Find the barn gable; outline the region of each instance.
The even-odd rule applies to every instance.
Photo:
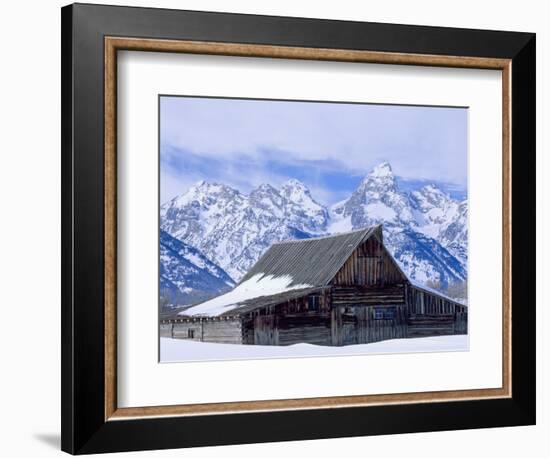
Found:
[[[382,231],[381,226],[374,226],[359,230],[331,236],[299,240],[286,241],[273,244],[241,280],[240,285],[257,275],[279,277],[288,276],[293,279],[289,286],[300,284],[305,284],[318,287],[329,285],[338,272],[358,247],[373,235],[382,241]]]
[[[368,287],[373,286],[382,287],[395,284],[402,283],[408,279],[392,256],[385,247],[377,234],[373,234],[356,247],[344,264],[339,270],[332,280],[332,284],[336,286],[345,286],[349,285],[364,286]]]
[[[195,305],[179,313],[184,316],[225,316],[246,313],[252,310],[291,300],[299,296],[303,297],[329,286],[334,277],[352,254],[363,242],[374,236],[379,240],[383,237],[381,226],[375,226],[364,229],[336,235],[311,239],[289,241],[273,244],[249,271],[232,291]]]

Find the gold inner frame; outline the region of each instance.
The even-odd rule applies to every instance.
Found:
[[[350,50],[188,41],[113,37],[104,37],[104,50],[104,167],[105,263],[104,267],[105,319],[105,394],[104,401],[105,421],[132,419],[155,416],[180,416],[286,410],[329,408],[391,404],[470,400],[511,397],[511,342],[511,159],[511,60],[490,58],[412,54]],[[502,74],[502,181],[503,215],[502,219],[503,239],[502,253],[503,259],[502,273],[503,277],[502,302],[503,323],[502,330],[502,387],[498,388],[369,395],[362,395],[272,400],[117,408],[117,343],[116,282],[117,212],[117,50],[121,50],[254,57],[389,64],[456,67],[500,70]]]

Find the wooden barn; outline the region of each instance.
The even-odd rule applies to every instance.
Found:
[[[263,345],[288,345],[300,343],[335,346],[366,343],[390,339],[467,333],[467,306],[420,285],[408,279],[383,244],[382,227],[377,226],[326,237],[281,242],[272,245],[232,291],[192,307],[175,316],[160,318],[161,336],[210,342]]]

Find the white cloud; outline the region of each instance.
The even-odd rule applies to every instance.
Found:
[[[450,182],[465,186],[467,169],[467,113],[465,109],[389,106],[357,104],[314,103],[175,97],[162,97],[161,102],[161,138],[164,155],[172,148],[190,152],[203,158],[205,163],[214,160],[225,164],[222,176],[224,182],[246,190],[265,181],[276,185],[285,180],[285,174],[278,170],[270,170],[271,156],[265,152],[279,151],[279,161],[294,165],[311,163],[312,184],[327,198],[335,196],[322,184],[315,184],[315,174],[322,174],[329,161],[336,161],[340,167],[349,171],[367,171],[381,160],[388,160],[397,175],[408,178],[427,179]],[[173,168],[171,178],[166,178],[166,191],[163,183],[163,195],[178,187],[176,183],[180,170]],[[187,182],[202,174],[188,171],[181,181]],[[243,159],[246,155],[248,162],[243,173]]]

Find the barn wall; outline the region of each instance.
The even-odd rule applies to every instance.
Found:
[[[467,307],[459,305],[435,295],[416,290],[404,284],[398,284],[382,287],[364,286],[335,286],[319,294],[304,297],[255,311],[243,325],[243,343],[262,345],[290,345],[300,343],[337,346],[369,343],[396,338],[420,337],[467,333]],[[413,300],[411,313],[408,300]],[[312,302],[312,296],[317,299]]]
[[[396,305],[373,306],[338,306],[333,309],[332,314],[331,339],[332,345],[337,346],[370,343],[388,339],[405,338],[408,336],[407,327],[407,319],[406,306],[402,304],[394,304]],[[377,316],[381,313],[381,317]]]
[[[448,314],[454,314],[456,303],[445,299],[440,296],[428,292],[414,287],[408,287],[406,292],[411,314],[443,315]]]
[[[467,307],[420,289],[413,287],[407,282],[381,286],[367,285],[335,285],[320,292],[274,305],[256,309],[238,318],[221,318],[193,319],[161,324],[160,336],[209,342],[258,345],[290,345],[300,343],[337,346],[369,343],[390,339],[467,333]]]
[[[463,334],[467,334],[467,307],[446,299],[438,295],[413,287],[407,287],[405,293],[409,308],[410,317],[409,320],[409,337],[418,337],[442,335]]]
[[[468,334],[468,311],[466,306],[459,307],[457,306],[455,310],[455,314],[454,333],[457,334]]]
[[[277,327],[278,331],[279,345],[289,345],[302,342],[318,345],[331,345],[331,332],[330,315],[327,313],[320,313],[312,312],[292,315],[283,317],[278,319]]]
[[[319,345],[331,345],[330,316],[328,313],[316,312],[302,312],[285,315],[281,314],[259,315],[246,322],[244,326],[243,342],[258,345],[290,345],[300,343],[307,343]]]
[[[332,288],[331,297],[333,307],[341,305],[373,305],[396,304],[405,304],[405,289],[403,285],[394,285],[381,288],[377,288],[362,286],[363,287],[345,286],[335,286]]]
[[[241,320],[237,319],[204,319],[202,320],[192,320],[173,323],[172,338],[217,343],[222,343],[243,344]],[[189,334],[192,330],[192,336]]]
[[[326,290],[253,311],[243,318],[243,343],[259,345],[290,345],[303,342],[321,345],[330,345],[330,290]]]
[[[253,337],[255,345],[279,345],[278,333],[275,315],[259,315],[254,318],[253,323]]]
[[[332,282],[333,285],[374,286],[383,286],[401,283],[405,280],[395,263],[381,243],[376,238],[371,237],[355,250],[336,275]]]
[[[161,323],[160,326],[160,337],[166,337],[170,338],[174,336],[172,334],[173,328],[173,324],[169,323]]]

